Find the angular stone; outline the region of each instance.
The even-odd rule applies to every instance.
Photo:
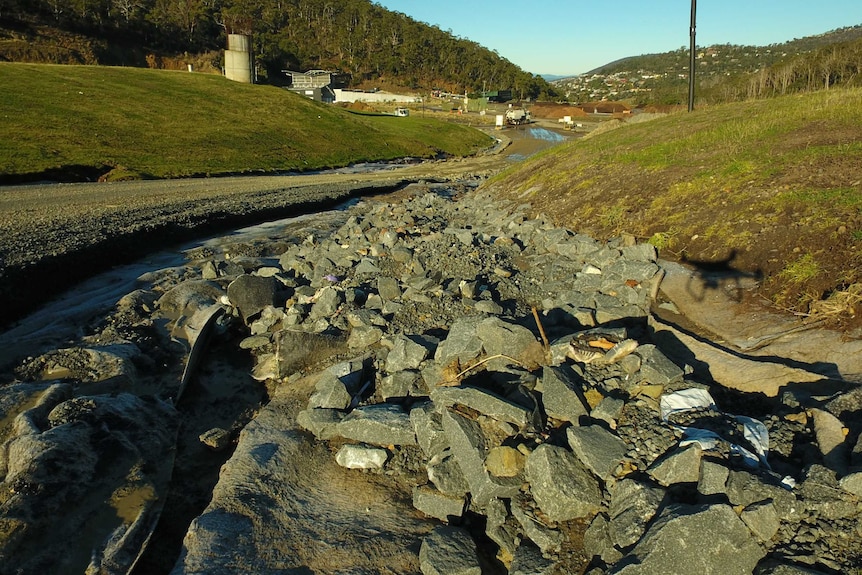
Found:
[[[392,277],[383,276],[377,278],[377,288],[379,296],[386,301],[391,301],[401,299],[402,292],[398,280]]]
[[[653,524],[631,553],[618,563],[625,566],[609,571],[615,575],[640,575],[646,573],[672,573],[676,575],[750,575],[766,551],[757,543],[746,526],[728,505],[699,506],[676,505],[668,507]],[[683,545],[679,542],[702,542],[702,544]]]
[[[387,401],[394,398],[419,397],[428,395],[428,389],[418,372],[406,370],[397,372],[383,377],[378,384],[377,390],[382,398]]]
[[[344,301],[342,292],[331,286],[321,288],[317,293],[315,301],[310,311],[309,315],[311,319],[328,318],[335,314]]]
[[[362,258],[358,264],[354,268],[354,273],[359,276],[364,275],[378,275],[382,272],[380,269],[371,258]]]
[[[487,457],[485,463],[486,468],[491,475],[498,477],[515,477],[523,473],[525,462],[525,456],[515,448],[507,446],[498,446],[490,449]]]
[[[699,444],[694,443],[684,448],[678,449],[654,462],[646,472],[661,485],[668,486],[680,483],[697,483],[700,478],[700,466],[702,455],[702,449]]]
[[[524,500],[520,498],[516,498],[512,500],[512,514],[524,530],[524,534],[544,553],[552,553],[558,551],[563,541],[563,536],[561,532],[543,525],[535,516]]]
[[[619,398],[605,396],[600,402],[590,413],[590,416],[595,419],[605,421],[609,425],[611,429],[615,429],[619,418],[625,405],[625,401]]]
[[[319,440],[329,440],[336,436],[336,426],[344,417],[344,413],[336,409],[316,408],[301,411],[297,416],[297,423],[303,428],[309,431]]]
[[[841,488],[859,497],[862,497],[862,472],[856,472],[841,478],[840,483]]]
[[[537,338],[530,330],[523,326],[506,321],[496,317],[492,317],[481,321],[477,326],[476,334],[482,342],[486,354],[490,356],[502,354],[512,357],[523,363],[539,363],[543,355],[542,347]]]
[[[449,447],[448,439],[443,429],[441,416],[431,401],[417,404],[410,410],[409,417],[414,429],[418,444],[428,459],[432,459]]]
[[[356,441],[380,446],[397,445],[416,445],[416,437],[408,414],[396,405],[388,404],[378,404],[355,409],[342,420],[336,427],[336,433],[342,437]]]
[[[383,336],[383,332],[380,328],[372,326],[360,326],[351,330],[347,342],[348,348],[354,351],[364,349],[373,345],[379,342]]]
[[[589,516],[598,511],[602,500],[601,493],[597,482],[573,454],[562,448],[542,443],[528,456],[525,469],[525,475],[530,484],[530,491],[544,514],[552,521],[563,521]]]
[[[430,352],[429,347],[413,338],[399,334],[394,337],[391,349],[386,359],[386,371],[390,373],[394,373],[398,371],[412,369],[418,369],[423,361],[428,357]]]
[[[460,386],[458,387],[438,387],[431,390],[431,399],[438,406],[451,406],[457,404],[468,407],[482,414],[498,420],[512,423],[521,429],[525,428],[530,420],[530,412],[525,408],[507,400],[487,390],[468,386]]]
[[[624,479],[614,485],[611,489],[611,503],[609,509],[609,523],[608,528],[610,537],[614,544],[621,548],[625,548],[637,542],[645,532],[647,524],[651,521],[662,503],[666,492],[662,489],[630,479]]]
[[[448,335],[437,348],[434,360],[443,365],[447,365],[456,359],[463,364],[479,356],[482,351],[482,343],[476,334],[477,318],[473,317],[464,317],[456,320],[452,325]]]
[[[586,467],[592,471],[599,478],[606,481],[612,476],[615,470],[625,457],[628,450],[627,444],[620,438],[598,425],[593,425],[582,427],[571,427],[567,429],[568,442],[574,453]]]
[[[432,517],[445,521],[449,521],[453,517],[461,517],[463,513],[466,501],[464,497],[456,497],[445,494],[428,486],[423,485],[414,487],[413,492],[413,506],[426,515]]]
[[[740,516],[743,521],[748,527],[758,538],[761,542],[769,542],[776,534],[780,526],[780,520],[774,506],[771,502],[762,502],[750,505],[743,510]]]
[[[794,493],[774,484],[764,482],[760,477],[746,471],[737,471],[731,470],[726,485],[726,492],[728,499],[732,505],[746,507],[754,503],[771,500],[782,520],[788,520],[799,515],[801,508]]]
[[[584,534],[584,547],[587,557],[601,557],[606,564],[614,564],[623,556],[621,552],[615,548],[610,536],[608,517],[600,513],[593,520]]]
[[[463,498],[469,491],[469,486],[460,467],[454,457],[447,453],[434,458],[428,463],[426,467],[428,479],[435,485],[440,492],[450,496]]]
[[[238,308],[245,321],[259,313],[265,308],[275,304],[276,282],[272,277],[267,278],[244,274],[240,276],[228,285],[227,294],[231,304]]]
[[[721,463],[706,459],[701,460],[701,470],[697,488],[699,493],[705,496],[724,494],[726,491],[726,485],[729,475],[729,469]]]
[[[424,538],[419,552],[420,568],[424,575],[481,575],[482,571],[479,562],[475,543],[466,531],[458,527],[441,526],[434,529],[429,535]]]
[[[543,369],[542,386],[542,401],[547,415],[552,418],[577,424],[581,417],[589,414],[589,405],[583,393],[587,382],[568,366],[553,367],[549,366]]]
[[[635,353],[641,358],[641,363],[640,374],[643,380],[655,385],[666,385],[681,381],[684,376],[683,370],[676,365],[652,344],[645,344],[638,347]]]
[[[475,304],[474,309],[478,312],[480,312],[492,315],[499,315],[503,313],[504,309],[497,303],[493,301],[489,300],[481,300]]]
[[[220,428],[213,428],[199,435],[199,441],[214,451],[219,451],[224,449],[230,445],[232,439],[230,431]]]
[[[811,409],[810,411],[813,416],[814,429],[818,447],[823,458],[824,465],[834,470],[840,474],[846,473],[849,462],[849,451],[845,441],[844,427],[841,421],[831,413],[820,409]]]
[[[351,362],[343,362],[330,367],[322,373],[315,386],[315,392],[311,395],[308,406],[312,408],[316,407],[334,409],[347,409],[351,403],[354,394],[358,392],[362,383],[363,371],[363,364],[360,360]]]
[[[339,450],[336,454],[336,462],[341,466],[350,469],[381,469],[385,464],[389,456],[388,450],[357,445],[345,444]]]
[[[540,550],[534,546],[527,543],[521,543],[515,552],[513,560],[508,571],[508,575],[552,575],[556,570],[556,564],[543,556]]]
[[[473,501],[480,506],[484,506],[492,497],[507,498],[511,497],[519,491],[522,481],[518,478],[502,478],[491,476],[486,469],[484,464],[490,445],[478,423],[459,414],[447,410],[443,410],[442,417],[443,428],[450,443],[452,452],[469,486]]]

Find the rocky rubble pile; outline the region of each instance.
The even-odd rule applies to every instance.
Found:
[[[396,203],[364,202],[349,209],[335,228],[311,226],[277,254],[227,257],[201,251],[186,271],[162,283],[151,314],[193,319],[217,306],[227,312],[209,327],[243,326],[239,345],[255,357],[253,376],[270,387],[270,400],[237,437],[235,453],[223,468],[209,506],[190,526],[173,573],[290,572],[350,573],[677,573],[847,573],[861,567],[862,445],[858,442],[862,393],[858,388],[833,394],[789,385],[775,398],[724,390],[719,383],[695,381],[688,366],[675,364],[652,342],[646,321],[662,276],[654,247],[624,237],[604,243],[526,216],[526,209],[499,204],[491,197],[472,191],[460,196],[426,192]],[[20,434],[4,444],[2,473],[11,468]],[[26,432],[43,437],[60,429],[50,417]],[[203,440],[234,437],[229,430],[213,429]],[[63,363],[52,355],[52,370]]]

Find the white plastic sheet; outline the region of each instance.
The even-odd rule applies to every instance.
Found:
[[[731,453],[740,456],[747,465],[754,468],[762,465],[768,470],[767,454],[769,445],[768,430],[762,422],[753,418],[737,415],[729,415],[742,425],[744,437],[754,449],[754,453],[739,445],[729,442]],[[663,421],[668,422],[669,415],[696,409],[709,409],[720,413],[712,397],[705,389],[691,388],[660,396],[660,408]],[[698,443],[702,449],[707,450],[716,448],[720,441],[725,439],[713,431],[698,428],[677,426],[683,433],[683,439],[680,444],[684,446],[693,443]]]

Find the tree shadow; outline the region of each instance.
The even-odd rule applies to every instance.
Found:
[[[686,286],[686,290],[693,299],[699,302],[704,301],[708,291],[723,291],[733,301],[740,303],[743,298],[743,293],[747,283],[761,281],[764,273],[759,268],[752,272],[742,270],[732,264],[739,252],[734,247],[726,258],[715,260],[705,260],[691,259],[683,252],[680,262],[694,268]]]

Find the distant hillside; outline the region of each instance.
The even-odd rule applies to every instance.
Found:
[[[512,90],[516,96],[535,98],[552,90],[545,80],[527,72],[479,44],[387,10],[368,0],[225,0],[214,2],[200,0],[164,1],[0,0],[0,60],[45,63],[77,63],[158,67],[176,65],[177,60],[200,60],[199,54],[214,54],[217,60],[226,44],[226,33],[252,33],[258,76],[272,84],[284,79],[281,70],[333,69],[351,73],[355,85],[381,82],[424,90],[436,88],[457,92],[481,90]],[[223,62],[209,63],[218,70]]]
[[[698,90],[699,98],[714,102],[726,101],[749,95],[751,75],[803,58],[810,62],[827,60],[833,55],[826,55],[823,51],[834,47],[853,46],[862,41],[862,25],[856,25],[813,36],[765,46],[745,46],[728,44],[699,47],[696,55]],[[636,104],[678,104],[686,102],[690,60],[689,48],[682,47],[675,51],[624,58],[604,65],[578,77],[563,79],[552,83],[571,101],[587,101],[600,99],[629,100]],[[847,80],[852,76],[838,72]]]

